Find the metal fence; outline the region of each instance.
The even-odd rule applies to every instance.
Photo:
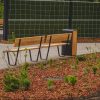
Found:
[[[77,29],[79,33],[78,32],[78,37],[100,37],[100,4],[99,0],[5,0],[5,13],[4,32],[4,39],[12,38],[12,32],[14,33],[16,37],[23,37],[28,36],[39,35],[50,34],[63,33],[63,29],[69,29],[74,28],[72,29]]]

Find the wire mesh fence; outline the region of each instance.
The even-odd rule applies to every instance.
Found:
[[[78,37],[100,37],[100,4],[99,0],[5,0],[6,5],[5,10],[6,8],[6,13],[4,29],[4,38],[10,38],[12,37],[11,33],[14,32],[16,37],[23,37],[28,36],[39,35],[50,34],[63,33],[63,29],[68,29],[70,28],[77,29],[79,33],[78,32]]]

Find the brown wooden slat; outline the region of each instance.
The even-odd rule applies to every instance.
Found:
[[[50,42],[55,43],[60,43],[66,41],[68,38],[68,34],[64,33],[65,34],[56,34],[52,35],[52,41]]]
[[[20,38],[16,38],[15,41],[14,45],[15,47],[18,46],[19,42],[19,41],[21,38],[21,45],[19,46],[23,46],[30,45],[39,44],[41,39],[41,36],[35,36],[31,37],[28,37]]]

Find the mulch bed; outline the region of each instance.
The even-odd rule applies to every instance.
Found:
[[[76,61],[75,58],[63,59],[58,59],[44,63],[43,64],[45,65],[41,67],[41,63],[39,64],[30,65],[30,66],[28,69],[28,75],[31,81],[31,84],[28,90],[26,91],[19,90],[12,92],[5,92],[3,86],[3,79],[5,72],[9,69],[1,70],[0,71],[0,100],[100,100],[99,95],[100,97],[100,68],[98,68],[97,72],[94,76],[92,69],[92,66],[98,65],[98,64],[94,59],[90,60],[90,55],[86,55],[86,57],[87,57],[85,61],[79,61],[79,62],[76,69],[71,67],[75,62]],[[77,78],[77,82],[74,87],[70,84],[64,82],[64,80],[63,78],[67,75],[75,75]],[[48,90],[47,80],[51,78],[54,82],[53,88],[50,90]],[[18,74],[19,72],[20,67],[15,68],[11,69],[10,69],[13,73]],[[89,72],[88,73],[84,73],[84,68],[89,68]],[[97,58],[99,61],[100,55],[100,54],[97,54]]]

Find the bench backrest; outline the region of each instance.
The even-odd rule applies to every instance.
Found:
[[[77,31],[76,30],[71,33],[54,34],[45,36],[38,36],[28,37],[20,38],[16,38],[15,41],[14,45],[15,47],[19,45],[19,41],[21,38],[21,42],[20,46],[31,45],[40,44],[41,38],[42,37],[42,43],[49,43],[50,38],[52,35],[51,43],[60,43],[67,40],[71,40],[72,55],[76,55],[77,53]]]
[[[67,41],[69,38],[71,41],[71,35],[73,34],[68,33],[64,33],[62,34],[53,34],[52,36],[51,43],[59,43]]]
[[[43,37],[44,39],[44,43],[49,43],[50,39],[50,36],[52,36],[51,43],[60,43],[65,41],[69,39],[71,40],[71,38],[72,34],[68,33],[64,33],[60,34],[57,34],[47,35],[46,39],[45,37]]]
[[[71,34],[67,33],[69,34],[63,33],[61,34],[55,34],[44,36],[35,36],[31,37],[17,38],[15,39],[15,43],[14,44],[15,48],[17,45],[18,47],[19,41],[21,39],[21,42],[20,46],[24,46],[29,45],[39,44],[40,43],[41,37],[42,37],[42,43],[49,43],[50,39],[50,36],[52,36],[51,43],[60,43],[67,40],[68,39],[68,35],[70,35],[70,40],[71,38]]]
[[[20,46],[24,46],[29,45],[39,44],[41,39],[41,36],[34,36],[32,37],[28,37],[20,38],[16,38],[15,41],[14,45],[16,48],[19,44],[19,40],[21,39],[21,41]]]

